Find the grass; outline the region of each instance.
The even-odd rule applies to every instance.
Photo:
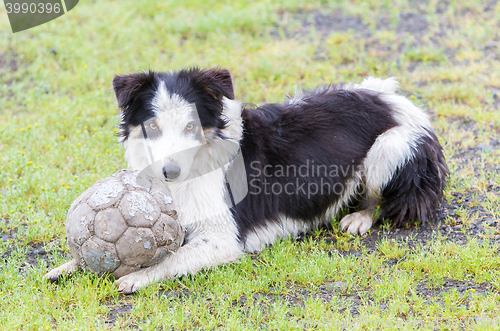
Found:
[[[198,1],[151,1],[140,5],[132,1],[82,1],[70,13],[44,25],[12,35],[5,12],[0,13],[0,221],[2,265],[0,269],[0,323],[6,329],[173,329],[409,329],[484,329],[499,328],[500,290],[499,228],[493,225],[480,233],[471,232],[472,226],[487,218],[499,221],[500,105],[500,50],[499,37],[500,3],[475,0],[412,2],[402,0],[390,1]],[[129,298],[118,293],[111,279],[80,273],[57,284],[47,284],[41,277],[48,269],[69,259],[65,238],[65,216],[71,202],[93,183],[126,166],[116,138],[117,109],[111,87],[113,75],[149,69],[170,70],[194,65],[227,67],[233,74],[237,97],[251,103],[278,102],[297,87],[308,88],[334,81],[360,81],[367,75],[398,78],[406,94],[429,111],[452,172],[445,196],[445,226],[463,225],[460,232],[468,238],[462,245],[438,234],[426,243],[413,242],[412,238],[393,240],[384,237],[371,249],[363,239],[341,233],[336,229],[318,231],[298,241],[284,240],[257,255],[246,256],[236,263],[152,286]],[[344,29],[338,22],[356,22]]]

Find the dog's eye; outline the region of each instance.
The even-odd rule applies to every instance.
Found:
[[[192,123],[188,123],[186,127],[186,130],[190,131],[194,128],[194,124]]]
[[[152,130],[157,130],[158,128],[158,126],[154,123],[150,123],[149,126]]]

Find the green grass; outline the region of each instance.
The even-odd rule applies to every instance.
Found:
[[[154,285],[129,298],[117,293],[113,280],[80,273],[55,285],[42,281],[44,272],[68,259],[64,228],[66,212],[73,200],[89,186],[126,165],[116,137],[117,109],[110,83],[114,75],[150,69],[169,71],[194,65],[202,67],[219,66],[231,69],[238,98],[250,103],[279,102],[298,87],[308,88],[334,81],[360,81],[367,75],[398,78],[407,96],[429,110],[452,172],[444,201],[459,206],[444,223],[467,227],[484,216],[499,220],[500,147],[478,151],[476,147],[500,140],[500,84],[499,3],[485,10],[486,4],[479,0],[442,2],[376,1],[189,1],[82,1],[69,14],[34,29],[12,34],[3,8],[0,19],[0,234],[15,233],[15,237],[0,243],[3,262],[0,271],[0,325],[9,330],[132,328],[163,329],[351,329],[486,329],[497,328],[500,305],[500,262],[497,242],[500,232],[496,227],[460,246],[440,236],[426,244],[410,244],[406,241],[381,240],[374,251],[365,247],[361,239],[332,230],[317,231],[302,241],[285,240],[255,256],[246,256],[237,263]],[[327,32],[303,25],[302,20],[319,12],[326,16],[359,18],[368,34],[355,29]],[[424,31],[401,32],[402,13],[420,14],[428,24]],[[27,251],[44,245],[50,257],[32,265],[26,262]],[[468,290],[446,289],[446,281],[461,281]],[[359,258],[349,254],[345,251],[359,251]]]

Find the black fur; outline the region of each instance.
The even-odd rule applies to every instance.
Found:
[[[303,184],[317,183],[318,187],[328,185],[340,187],[352,176],[353,171],[359,167],[376,138],[382,133],[396,125],[390,107],[379,99],[375,93],[361,90],[354,91],[344,90],[339,86],[306,95],[302,104],[272,104],[252,109],[245,109],[243,113],[244,125],[244,134],[241,147],[245,162],[249,186],[249,195],[234,208],[234,213],[239,229],[240,239],[244,239],[249,231],[270,221],[277,220],[280,214],[308,221],[321,216],[341,196],[341,192],[326,189],[311,196],[302,190],[296,190],[294,195],[286,193],[276,194],[256,194],[259,188],[264,193],[265,181],[269,182],[268,187],[276,183],[276,187],[294,186],[298,188]],[[265,176],[262,169],[267,165],[275,169],[292,165],[298,167],[308,164],[310,169],[312,164],[334,166],[347,172],[334,175],[322,168],[317,175],[310,173],[306,176],[295,176],[291,174],[283,176]]]
[[[122,120],[120,124],[120,136],[127,140],[130,130],[130,126],[138,126],[152,118],[154,114],[151,108],[151,101],[154,97],[154,94],[157,89],[159,83],[154,72],[149,71],[144,73],[139,73],[122,76],[116,75],[113,80],[113,86],[118,105],[122,111]]]

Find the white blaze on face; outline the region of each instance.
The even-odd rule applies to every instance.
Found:
[[[128,145],[127,154],[132,147],[133,157],[128,159],[136,159],[139,151],[142,156],[141,161],[130,165],[139,171],[149,166],[155,176],[164,179],[163,168],[166,164],[173,162],[180,166],[180,176],[174,181],[182,181],[186,179],[192,166],[194,158],[200,147],[206,143],[198,114],[195,105],[188,102],[178,94],[170,93],[166,88],[164,82],[161,82],[155,96],[152,101],[152,108],[156,116],[145,122],[143,126],[139,126],[132,129]],[[148,139],[144,139],[143,129],[145,131]]]

